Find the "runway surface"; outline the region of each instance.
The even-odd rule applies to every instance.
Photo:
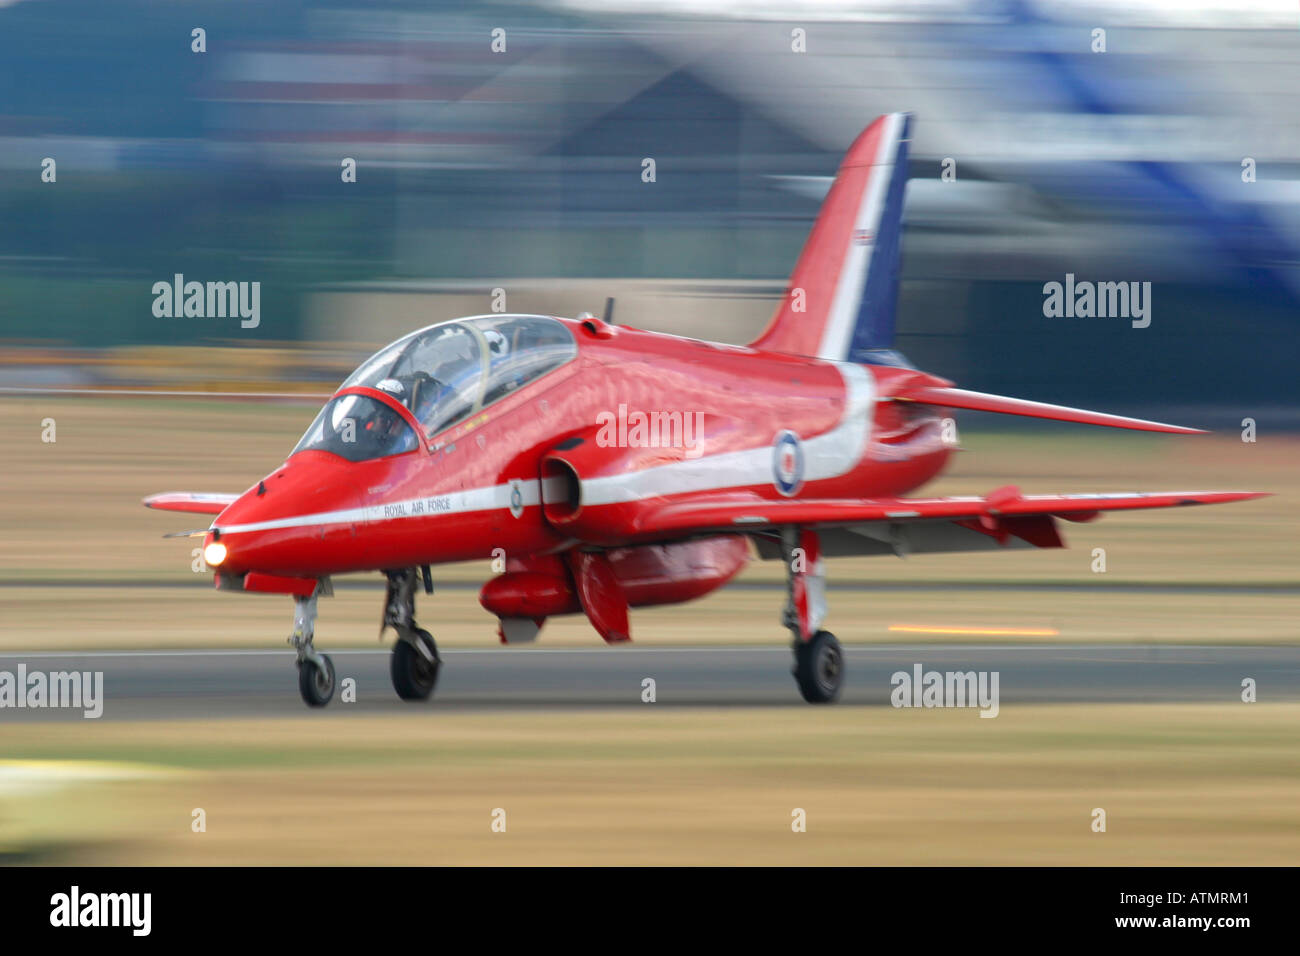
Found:
[[[291,651],[166,651],[0,653],[0,674],[68,671],[103,672],[103,720],[171,720],[242,717],[300,717],[310,713],[331,720],[358,713],[406,713],[423,708],[433,717],[442,712],[643,707],[643,679],[654,678],[657,707],[759,706],[804,708],[789,672],[791,657],[788,647],[669,647],[598,647],[587,649],[503,648],[443,651],[444,666],[433,702],[405,705],[391,691],[388,649],[326,650],[334,661],[338,678],[355,680],[356,702],[344,704],[339,693],[325,711],[311,711],[300,701]],[[1255,679],[1259,701],[1300,700],[1300,646],[1010,645],[893,645],[847,646],[847,683],[840,705],[889,706],[892,673],[922,664],[926,671],[998,671],[1001,710],[1023,703],[1078,702],[1240,702],[1243,678]],[[83,720],[82,710],[0,707],[0,722]]]

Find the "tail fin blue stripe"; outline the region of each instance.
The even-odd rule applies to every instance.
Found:
[[[786,294],[763,333],[751,345],[757,348],[844,362],[854,352],[879,352],[892,341],[900,262],[901,220],[912,116],[903,112],[881,116],[860,133],[848,149],[787,284]]]
[[[885,198],[855,320],[851,342],[843,359],[865,350],[890,348],[894,343],[901,265],[902,217],[912,123],[912,114],[904,114],[903,128],[900,134]]]

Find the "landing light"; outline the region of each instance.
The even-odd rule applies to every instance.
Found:
[[[214,541],[206,545],[203,551],[203,556],[204,560],[208,565],[213,567],[221,565],[227,557],[227,548],[224,544]]]

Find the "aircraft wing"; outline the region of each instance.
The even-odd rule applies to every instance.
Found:
[[[187,492],[170,492],[150,496],[143,499],[143,504],[147,507],[159,510],[218,515],[239,497],[239,494]]]
[[[727,531],[753,533],[794,525],[828,532],[826,554],[902,553],[977,550],[1007,546],[1063,547],[1054,518],[1088,522],[1106,511],[1159,508],[1232,502],[1262,497],[1264,493],[1207,491],[1049,495],[1022,495],[1015,486],[1006,486],[981,497],[778,500],[721,498],[665,503],[638,513],[632,534],[660,533],[666,536]]]

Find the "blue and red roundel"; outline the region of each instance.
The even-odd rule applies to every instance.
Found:
[[[774,484],[779,493],[786,497],[793,496],[803,484],[804,458],[802,446],[798,437],[793,431],[785,430],[778,434],[774,442],[772,467]]]

